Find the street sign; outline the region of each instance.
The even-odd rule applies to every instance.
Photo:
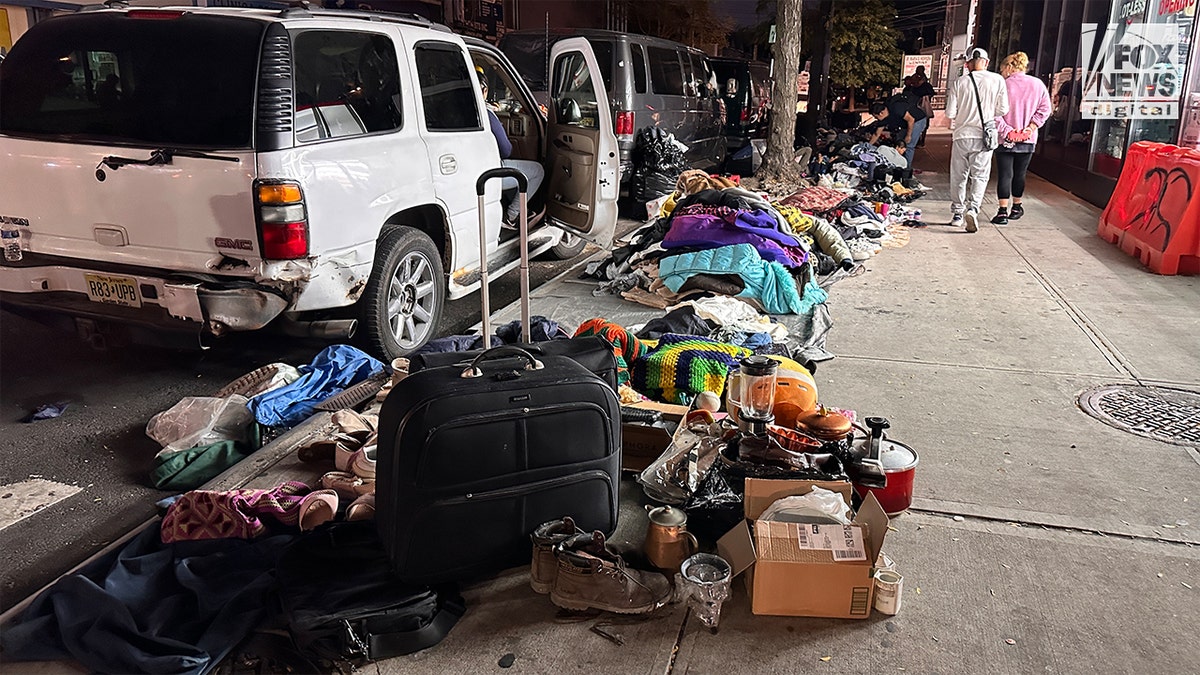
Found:
[[[918,66],[925,66],[925,72],[927,79],[932,70],[933,59],[932,55],[904,55],[901,78],[902,80],[914,74]]]

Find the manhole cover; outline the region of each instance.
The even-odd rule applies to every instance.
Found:
[[[1200,446],[1200,393],[1192,391],[1163,387],[1107,385],[1086,391],[1079,397],[1079,405],[1088,414],[1116,428],[1159,441],[1186,446]]]

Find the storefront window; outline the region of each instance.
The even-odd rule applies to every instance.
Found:
[[[1113,0],[1109,21],[1098,26],[1093,56],[1096,74],[1090,76],[1085,101],[1110,101],[1114,104],[1111,110],[1095,114],[1095,136],[1091,149],[1093,172],[1114,178],[1119,176],[1126,149],[1130,143],[1142,140],[1174,143],[1179,135],[1180,105],[1184,88],[1196,3],[1183,0]],[[1100,53],[1102,38],[1114,45],[1129,44],[1131,52],[1111,51]],[[1150,42],[1156,48],[1137,51],[1136,43]]]

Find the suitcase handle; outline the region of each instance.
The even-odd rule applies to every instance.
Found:
[[[535,358],[527,351],[515,346],[507,345],[486,350],[473,359],[470,365],[462,371],[460,378],[469,379],[482,377],[483,373],[480,364],[484,361],[508,357],[520,357],[526,359],[525,370],[539,370],[544,368],[544,364]]]
[[[499,177],[500,178],[509,177],[513,178],[518,182],[518,192],[527,192],[528,185],[526,176],[520,170],[510,167],[500,167],[487,170],[477,179],[476,188],[477,196],[483,196],[485,193],[485,185],[488,180]]]
[[[484,197],[486,184],[490,179],[511,177],[515,179],[518,185],[519,217],[520,279],[521,324],[524,337],[530,335],[528,224],[527,197],[528,181],[524,173],[514,167],[500,167],[487,170],[481,174],[476,183],[479,227],[480,283],[482,334],[486,346],[491,335],[489,273],[487,258],[487,240]]]

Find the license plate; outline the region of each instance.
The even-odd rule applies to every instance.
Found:
[[[89,299],[96,302],[133,307],[140,307],[142,303],[139,296],[138,285],[134,278],[96,274],[84,274]]]

